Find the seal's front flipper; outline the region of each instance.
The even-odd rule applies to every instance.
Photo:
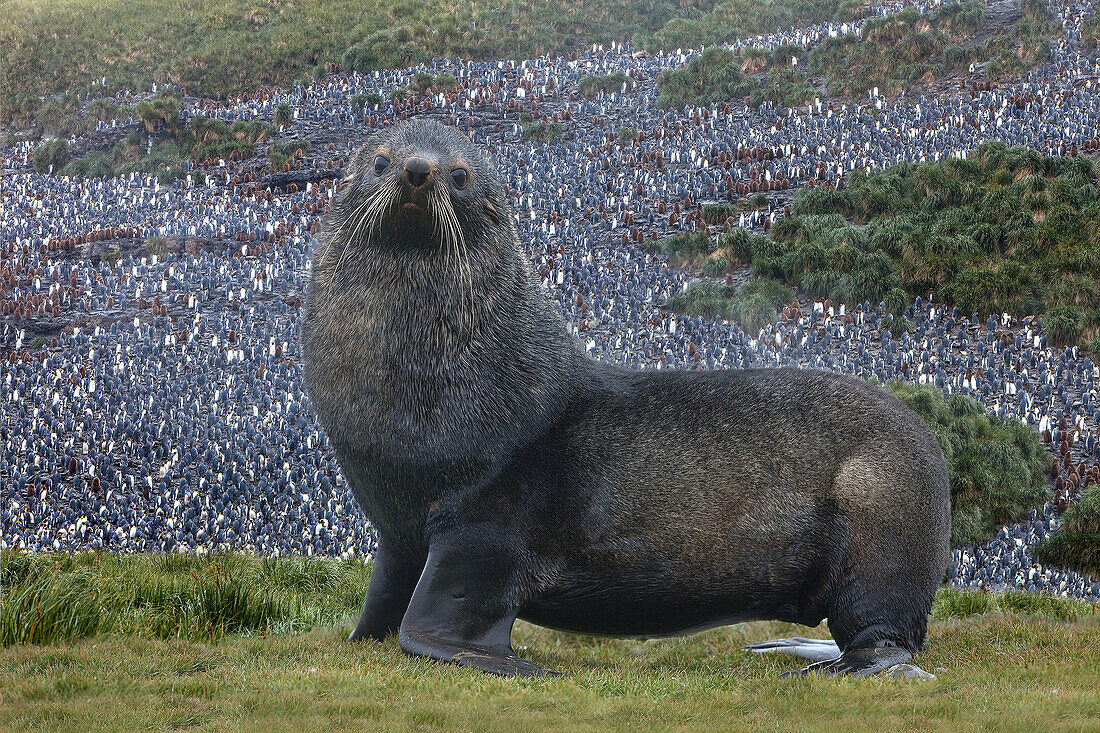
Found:
[[[784,673],[779,677],[800,676],[811,674],[850,675],[856,677],[870,676],[900,665],[906,664],[912,657],[912,653],[903,648],[894,646],[849,648],[836,658],[816,662],[803,669]]]
[[[380,537],[372,564],[372,570],[365,601],[359,621],[349,637],[349,641],[357,641],[365,639],[383,640],[387,635],[397,633],[424,565],[423,555],[416,559],[409,555],[392,549],[391,544],[385,537]]]
[[[816,662],[831,660],[841,657],[841,651],[835,642],[831,640],[795,637],[774,640],[745,645],[742,650],[757,653],[783,653]]]
[[[399,634],[399,642],[404,651],[413,655],[427,657],[464,666],[474,667],[490,673],[505,676],[528,677],[559,676],[559,674],[537,664],[518,657],[509,645],[484,648],[467,643],[459,643],[437,639],[419,632],[402,630]]]
[[[518,567],[505,543],[496,544],[487,540],[485,534],[479,533],[475,537],[464,542],[433,541],[423,573],[418,582],[399,632],[399,643],[406,653],[479,669],[498,675],[529,677],[557,675],[539,665],[517,657],[510,644],[510,633],[518,612],[521,589]]]

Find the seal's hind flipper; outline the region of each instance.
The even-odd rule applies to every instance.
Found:
[[[810,674],[849,675],[855,677],[863,677],[877,674],[895,666],[907,663],[912,657],[912,653],[900,647],[891,646],[848,649],[838,657],[815,662],[804,669],[785,672],[779,677],[802,676]]]
[[[841,656],[841,652],[835,641],[824,639],[812,639],[800,637],[773,640],[745,645],[742,650],[757,653],[783,653],[816,662],[834,660]]]

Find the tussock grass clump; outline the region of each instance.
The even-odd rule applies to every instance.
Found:
[[[809,215],[780,219],[773,228],[770,241],[761,244],[753,251],[752,264],[753,272],[760,276],[778,278],[806,293],[818,297],[831,297],[840,302],[853,303],[869,300],[878,304],[891,290],[900,286],[900,281],[888,256],[875,248],[873,239],[864,231],[848,226],[839,214]]]
[[[1021,520],[1030,508],[1042,505],[1050,493],[1045,474],[1051,461],[1034,430],[1016,420],[1002,420],[988,413],[978,401],[959,393],[945,397],[938,389],[893,381],[886,387],[888,391],[917,413],[936,436],[943,450],[948,467],[952,501],[952,545],[958,547],[988,540],[999,526]]]
[[[1067,567],[1085,573],[1100,577],[1100,485],[1093,485],[1084,491],[1079,501],[1072,505],[1064,515],[1062,529],[1047,540],[1035,548],[1035,556],[1043,563]]]
[[[648,241],[645,246],[651,251],[668,256],[672,265],[677,266],[689,263],[693,263],[713,253],[717,246],[705,231],[681,232],[657,241]]]
[[[67,140],[52,140],[41,145],[35,149],[32,159],[32,163],[35,170],[40,173],[47,173],[52,168],[54,172],[60,171],[68,162],[70,158],[69,146]]]
[[[556,122],[545,123],[545,122],[531,122],[522,125],[522,133],[525,138],[541,142],[550,142],[558,140],[562,137],[563,131],[561,124]]]
[[[1100,46],[1100,15],[1092,14],[1083,20],[1081,26],[1081,38],[1083,43],[1087,46]]]
[[[105,553],[57,554],[23,554],[6,551],[0,557],[0,590],[5,601],[0,609],[0,647],[16,643],[50,643],[102,634],[112,634],[164,639],[214,640],[231,633],[280,633],[333,623],[357,612],[370,572],[362,562],[296,558],[253,558],[245,555],[229,554],[204,557],[181,554],[122,556]]]
[[[256,144],[272,134],[274,127],[262,121],[236,121],[230,125],[224,121],[199,115],[192,117],[189,124],[184,124],[180,117],[180,99],[171,95],[163,95],[135,107],[135,113],[143,121],[144,133],[135,132],[118,142],[109,152],[95,151],[81,158],[70,161],[60,172],[68,176],[105,177],[124,175],[136,172],[159,177],[163,180],[172,180],[186,176],[185,161],[194,160],[200,163],[220,159],[244,159],[252,156]],[[309,142],[290,141],[288,153],[274,154],[282,162],[287,161],[297,147],[309,152]]]
[[[689,105],[706,106],[749,95],[756,86],[755,82],[745,79],[741,72],[739,59],[729,50],[721,47],[711,47],[692,59],[685,67],[661,72],[658,76],[658,94],[657,105],[662,108],[683,107]]]
[[[721,316],[727,320],[738,323],[747,333],[754,333],[776,320],[782,308],[794,299],[790,290],[773,281],[759,278],[751,278],[741,286],[720,285],[710,282],[701,282],[693,284],[685,291],[668,299],[665,307],[672,311],[707,317]]]
[[[634,79],[622,72],[617,72],[613,74],[584,76],[578,83],[578,90],[581,95],[591,99],[596,98],[601,93],[605,94],[618,93],[625,91],[629,92],[635,85]]]

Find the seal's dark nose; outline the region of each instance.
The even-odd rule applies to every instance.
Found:
[[[419,188],[425,184],[430,176],[431,168],[429,161],[421,157],[410,157],[405,164],[405,176],[410,185],[414,188]]]

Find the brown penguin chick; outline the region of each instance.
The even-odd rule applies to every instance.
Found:
[[[836,645],[776,642],[815,663],[802,672],[868,675],[909,660],[923,645],[931,603],[950,559],[950,492],[942,449],[921,418],[884,391],[857,378],[810,370],[632,370],[591,360],[566,330],[560,307],[551,304],[515,231],[508,195],[483,152],[458,131],[416,118],[379,131],[356,153],[347,170],[346,185],[325,219],[313,264],[301,329],[306,390],[359,506],[377,532],[378,543],[362,613],[351,639],[380,639],[395,632],[403,651],[504,675],[541,675],[549,670],[516,656],[509,637],[516,618],[563,630],[617,636],[667,636],[753,619],[773,619],[815,625],[827,617]]]

